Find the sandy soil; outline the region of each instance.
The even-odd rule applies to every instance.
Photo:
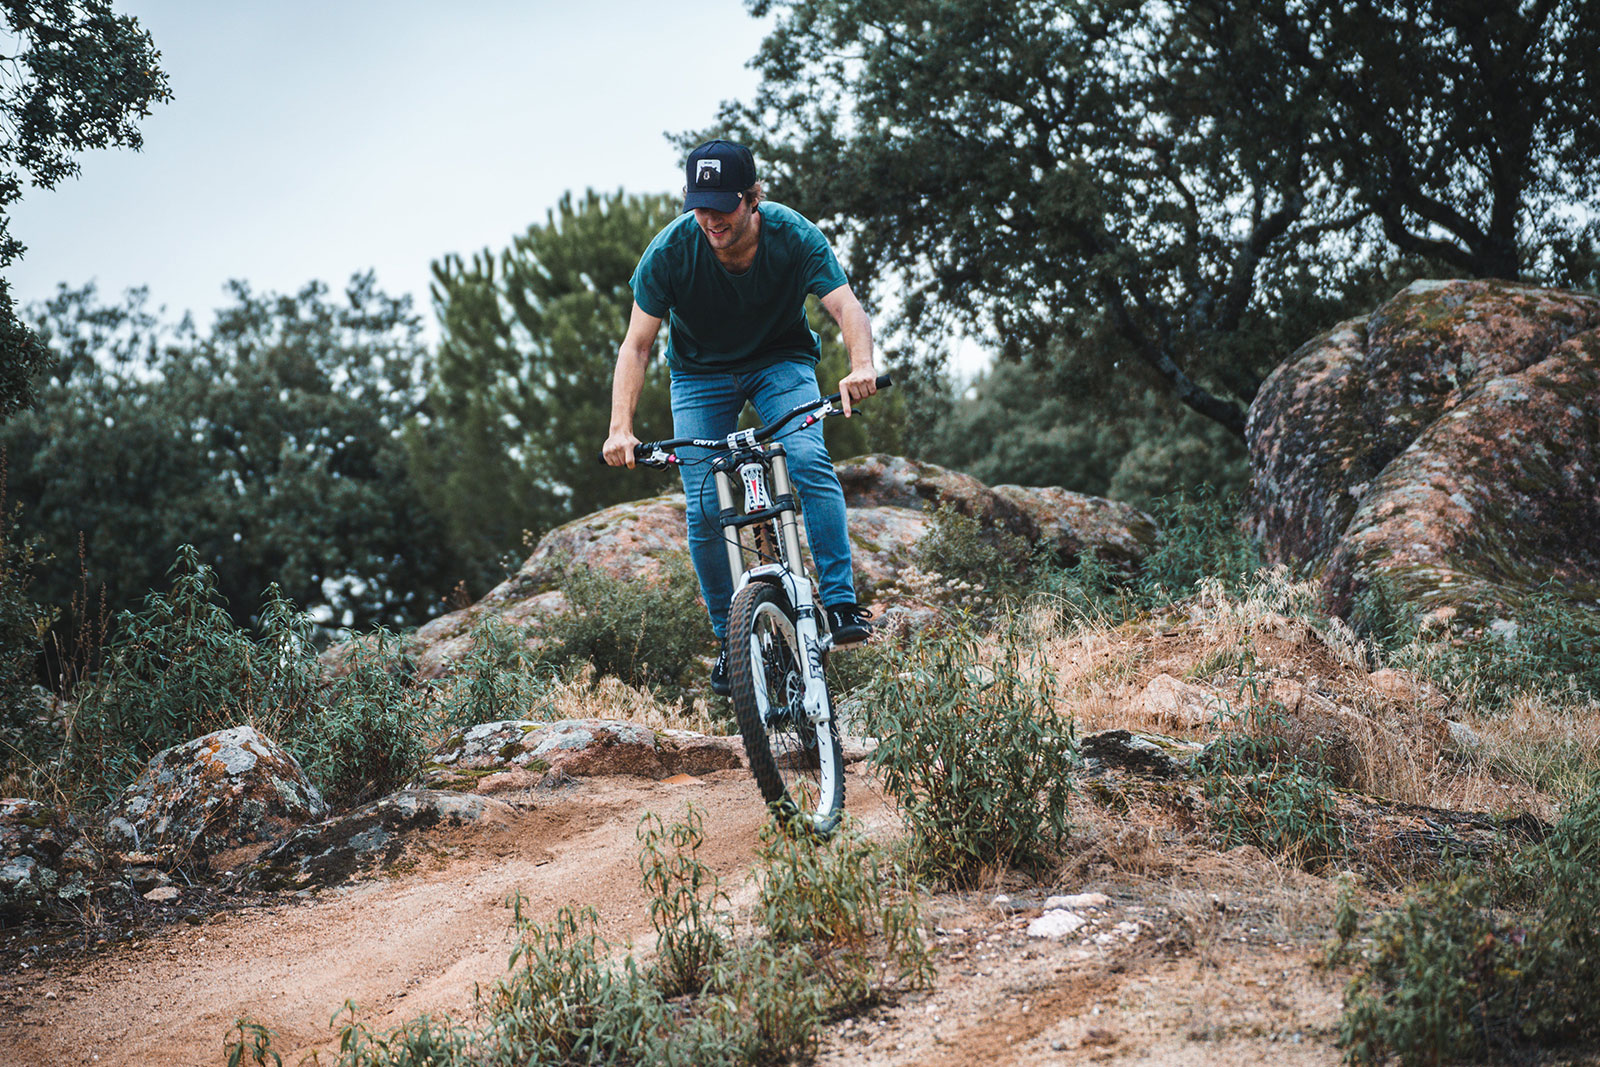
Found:
[[[646,810],[672,814],[691,800],[703,814],[708,841],[701,856],[726,880],[737,882],[749,861],[765,811],[746,775],[725,773],[719,779],[675,785],[628,779],[596,780],[550,798],[503,824],[427,834],[416,851],[422,860],[411,870],[273,906],[218,913],[199,925],[175,925],[131,946],[9,977],[0,998],[0,1063],[7,1067],[54,1067],[67,1064],[218,1065],[225,1033],[239,1015],[249,1015],[279,1032],[275,1045],[290,1065],[331,1041],[329,1022],[347,998],[356,1001],[367,1024],[381,1030],[424,1012],[468,1011],[475,983],[489,983],[504,972],[512,942],[507,898],[520,891],[533,917],[551,916],[561,905],[591,905],[600,913],[608,939],[653,939],[637,864],[636,826]]]
[[[546,797],[505,823],[423,835],[404,870],[312,897],[217,913],[196,925],[176,924],[129,945],[8,974],[0,984],[0,1064],[10,1067],[105,1063],[184,1067],[222,1064],[222,1041],[235,1018],[245,1014],[273,1028],[286,1065],[334,1045],[329,1021],[350,998],[368,1025],[381,1030],[425,1012],[467,1012],[477,983],[490,983],[504,971],[511,942],[507,897],[521,891],[537,919],[568,903],[596,907],[609,940],[651,947],[646,895],[638,886],[636,826],[646,810],[670,815],[691,800],[703,814],[707,840],[703,855],[739,898],[764,812],[742,772],[725,772],[692,782],[597,780]],[[1010,884],[977,892],[937,894],[925,903],[940,966],[936,988],[828,1027],[819,1057],[823,1064],[1124,1063],[1335,1064],[1339,1058],[1332,1040],[1344,978],[1313,965],[1332,895],[1323,881],[1279,869],[1251,849],[1220,858],[1192,850],[1181,834],[1163,830],[1165,848],[1131,863],[1088,863],[1063,885]],[[1048,893],[1096,888],[1112,898],[1077,935],[1057,940],[1029,937],[1026,929]],[[895,825],[868,780],[852,773],[849,805],[881,834]],[[1116,832],[1085,811],[1083,852],[1109,856],[1092,838]]]

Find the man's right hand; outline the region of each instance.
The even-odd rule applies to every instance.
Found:
[[[613,466],[625,466],[631,469],[635,467],[635,448],[642,442],[630,431],[620,431],[610,434],[603,447],[602,453],[607,463]]]

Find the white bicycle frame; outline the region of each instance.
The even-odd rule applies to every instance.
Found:
[[[746,568],[737,527],[723,527],[735,595],[753,580],[780,584],[794,609],[796,635],[803,652],[803,703],[809,720],[816,725],[831,719],[831,707],[824,680],[823,656],[832,646],[832,635],[821,630],[814,585],[803,569],[796,508],[791,507],[777,513],[780,561]],[[789,476],[785,450],[780,443],[762,448],[771,466],[771,488],[769,492],[766,465],[754,459],[740,465],[738,470],[743,489],[743,513],[747,515],[774,508],[774,497],[794,499],[794,488]],[[724,470],[714,471],[719,508],[724,516],[736,507],[732,477]],[[740,441],[741,445],[755,446],[753,441]],[[735,536],[725,536],[730,529]]]

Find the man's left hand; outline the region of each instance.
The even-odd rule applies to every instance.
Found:
[[[839,382],[839,391],[843,413],[847,418],[851,416],[853,402],[875,394],[877,391],[875,370],[871,365],[863,369],[854,370]]]

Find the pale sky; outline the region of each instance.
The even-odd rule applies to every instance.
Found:
[[[748,17],[740,0],[529,2],[478,0],[452,5],[405,0],[277,0],[271,3],[188,0],[115,0],[115,10],[138,17],[159,48],[175,98],[143,121],[144,149],[98,151],[81,156],[82,175],[50,191],[28,188],[13,213],[12,231],[29,249],[9,274],[18,303],[43,299],[61,283],[96,281],[107,300],[138,284],[175,319],[188,309],[206,326],[229,278],[245,278],[255,290],[293,291],[313,278],[338,292],[352,272],[375,267],[381,288],[411,294],[430,331],[429,263],[447,253],[504,247],[568,191],[676,192],[683,183],[678,157],[662,134],[709,125],[721,100],[750,98],[759,79],[746,67],[768,24]]]

